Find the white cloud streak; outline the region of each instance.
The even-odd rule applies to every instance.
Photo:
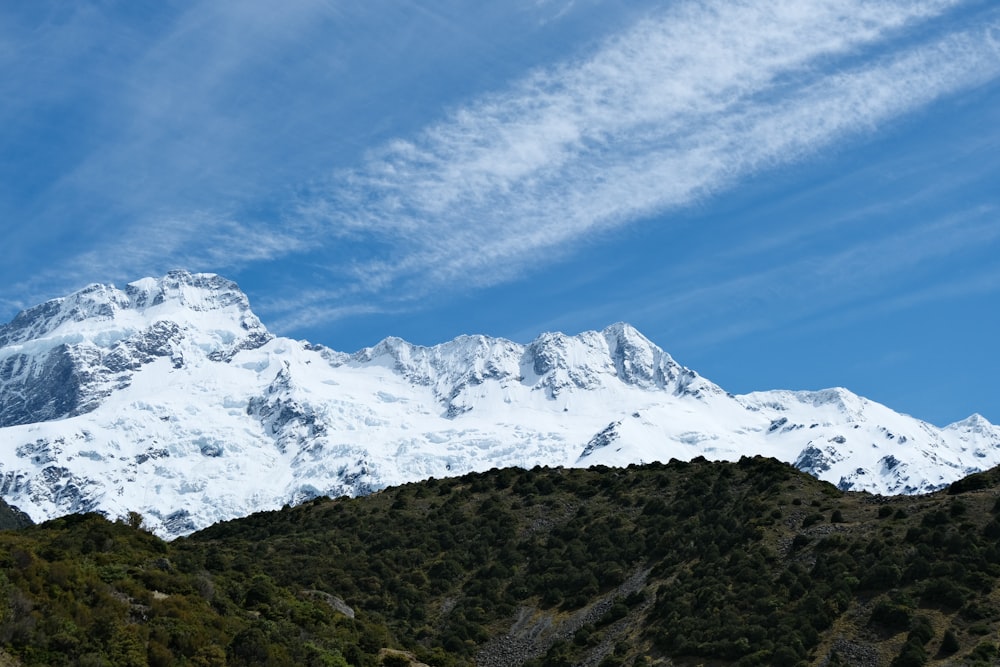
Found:
[[[348,278],[376,293],[394,289],[416,296],[445,284],[488,285],[510,279],[540,259],[564,252],[604,231],[693,202],[761,170],[799,160],[846,137],[867,133],[906,113],[1000,75],[999,20],[913,44],[900,44],[907,28],[948,11],[956,2],[781,1],[765,4],[742,2],[689,3],[641,24],[611,40],[589,59],[537,71],[508,90],[472,102],[411,140],[397,140],[372,155],[362,168],[338,174],[321,194],[302,205],[302,216],[322,223],[340,242],[377,242],[388,250],[374,261],[356,261]]]
[[[160,275],[170,270],[180,268],[198,271],[214,271],[223,266],[235,270],[252,263],[270,261],[306,250],[310,241],[292,230],[281,231],[259,224],[242,223],[232,218],[207,212],[188,214],[182,217],[152,218],[132,227],[112,243],[98,248],[80,252],[56,266],[34,273],[25,280],[9,288],[11,292],[24,296],[24,300],[7,301],[8,307],[23,308],[64,294],[66,290],[80,288],[100,275],[102,281],[127,282],[146,275]]]
[[[298,289],[301,298],[267,306],[281,330],[367,313],[395,311],[444,286],[453,289],[493,285],[519,276],[534,264],[558,257],[612,229],[689,204],[762,170],[800,160],[843,139],[871,132],[904,114],[1000,75],[1000,19],[994,10],[973,27],[944,34],[933,22],[963,3],[959,0],[777,0],[769,3],[723,0],[689,1],[650,17],[602,44],[592,55],[535,71],[504,90],[471,101],[417,135],[385,144],[354,170],[339,172],[272,225],[249,223],[215,209],[196,212],[161,205],[169,215],[147,214],[149,192],[176,177],[182,184],[164,191],[173,194],[218,171],[228,177],[212,181],[218,197],[234,202],[259,182],[239,170],[242,123],[253,129],[253,119],[222,112],[240,98],[225,86],[253,64],[256,50],[275,55],[333,8],[318,0],[298,0],[287,13],[260,1],[229,11],[205,3],[183,15],[125,76],[135,89],[108,84],[134,120],[121,129],[118,142],[66,176],[83,191],[107,190],[129,203],[121,210],[137,215],[124,234],[7,290],[35,299],[54,284],[127,279],[176,267],[222,271],[311,253],[326,257],[336,284],[328,289]],[[138,155],[157,155],[149,177],[117,193],[122,173],[135,171]],[[208,57],[194,47],[207,31],[213,36]],[[913,27],[931,36],[915,44],[909,34]],[[0,43],[0,63],[11,56]],[[173,166],[161,173],[155,168],[161,161]]]

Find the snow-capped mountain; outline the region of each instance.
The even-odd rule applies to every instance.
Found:
[[[38,520],[72,512],[96,510],[116,518],[138,510],[157,533],[174,537],[222,520],[323,495],[361,494],[403,482],[501,467],[618,465],[701,456],[724,461],[755,454],[774,456],[844,488],[885,494],[929,491],[1000,462],[1000,430],[978,415],[941,429],[840,389],[811,392],[770,391],[734,396],[684,367],[626,323],[574,336],[546,332],[527,345],[481,336],[464,336],[428,349],[393,337],[351,355],[270,334],[251,311],[247,299],[234,283],[214,275],[173,272],[160,279],[147,278],[119,288],[97,285],[22,312],[0,330],[0,496]]]

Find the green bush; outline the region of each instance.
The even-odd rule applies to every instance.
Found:
[[[960,647],[957,637],[953,629],[949,628],[945,632],[942,638],[940,649],[941,654],[945,656],[949,656],[954,654],[959,651]]]
[[[928,662],[928,656],[922,644],[918,641],[910,639],[904,644],[900,652],[891,663],[891,667],[922,667]]]
[[[912,612],[909,608],[882,598],[875,606],[870,616],[870,622],[878,625],[891,632],[899,632],[905,630],[910,627],[912,620]]]
[[[637,588],[534,663],[579,664],[598,641],[618,644],[608,664],[632,664],[646,652],[714,665],[810,664],[834,627],[843,614],[871,608],[865,640],[900,642],[899,633],[909,633],[893,664],[923,664],[934,639],[932,623],[918,610],[917,601],[953,627],[941,638],[940,655],[963,655],[960,639],[981,630],[985,640],[1000,630],[1000,614],[991,600],[1000,572],[1000,529],[990,494],[936,495],[907,500],[910,516],[886,502],[871,512],[869,497],[847,494],[771,460],[746,458],[734,465],[696,461],[619,469],[499,471],[390,489],[366,498],[315,501],[222,524],[167,545],[149,534],[93,516],[71,517],[19,533],[0,535],[0,643],[24,664],[286,664],[377,667],[382,648],[402,648],[433,667],[468,666],[485,642],[508,630],[521,613],[540,623],[606,603],[624,581],[640,582]],[[789,523],[795,501],[808,509],[805,528],[851,516],[852,522],[832,531],[818,527],[814,540]],[[978,664],[990,664],[989,645],[975,649]]]

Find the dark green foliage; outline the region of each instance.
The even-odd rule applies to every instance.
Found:
[[[918,498],[879,499],[841,492],[773,460],[748,457],[733,465],[696,461],[586,470],[510,469],[397,487],[360,499],[319,500],[222,524],[168,545],[141,530],[141,516],[117,525],[95,515],[73,516],[0,536],[0,645],[27,665],[350,665],[409,664],[408,654],[433,667],[472,665],[492,639],[523,630],[529,665],[571,665],[586,661],[597,648],[606,667],[672,660],[675,664],[750,665],[817,665],[819,646],[860,623],[858,642],[884,642],[879,664],[924,665],[951,655],[970,664],[993,664],[998,656],[992,640],[1000,631],[1000,526],[992,473],[986,486]],[[848,664],[846,656],[833,651],[828,664]],[[949,627],[937,646],[934,627]]]
[[[891,663],[891,667],[921,667],[927,663],[929,658],[925,646],[933,637],[933,630],[930,620],[925,616],[917,616],[913,620],[907,639],[899,653]]]
[[[925,616],[917,616],[914,620],[908,636],[908,640],[914,641],[918,642],[921,646],[925,645],[933,638],[934,634],[933,628],[930,620]]]
[[[955,495],[983,489],[997,485],[998,477],[996,470],[994,470],[984,472],[971,474],[953,483],[949,486],[947,491],[948,495]]]
[[[353,630],[339,638],[335,627],[343,621],[327,603],[298,599],[292,591],[279,589],[264,575],[255,576],[245,587],[239,579],[207,573],[185,552],[127,524],[113,524],[94,514],[61,519],[0,538],[0,560],[5,566],[0,579],[0,600],[5,598],[12,613],[0,612],[0,640],[27,665],[73,664],[114,665],[291,665],[345,665],[338,647],[356,643]],[[253,616],[242,611],[254,606]]]
[[[973,651],[969,654],[969,664],[974,665],[996,665],[999,657],[1000,659],[1000,652],[995,644],[988,642],[984,642],[977,645]]]
[[[891,667],[922,667],[927,664],[928,656],[921,642],[910,639],[904,644],[901,651],[891,663]]]
[[[910,626],[912,619],[912,609],[905,605],[894,602],[888,599],[882,599],[875,606],[871,614],[870,621],[875,624],[892,633],[899,632],[906,629]]]
[[[411,661],[404,655],[389,653],[382,658],[382,663],[383,667],[410,667]]]
[[[942,656],[949,656],[954,654],[961,648],[957,637],[953,629],[950,628],[944,632],[940,648],[940,652]]]
[[[921,601],[928,605],[939,606],[955,610],[959,609],[971,595],[970,591],[949,575],[945,577],[940,577],[929,580],[923,585]]]

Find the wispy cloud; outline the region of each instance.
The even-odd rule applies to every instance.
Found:
[[[289,9],[256,0],[226,8],[196,2],[147,43],[143,32],[115,40],[104,54],[93,37],[109,24],[101,12],[83,12],[72,30],[54,31],[52,42],[63,49],[44,70],[56,81],[71,79],[77,52],[99,62],[135,62],[94,81],[88,102],[101,98],[100,146],[75,163],[45,195],[67,209],[66,221],[79,202],[107,204],[126,231],[110,223],[95,245],[7,290],[31,298],[79,281],[132,278],[179,266],[225,271],[307,255],[328,286],[295,289],[301,298],[271,301],[265,308],[279,330],[407,307],[434,291],[489,286],[519,277],[534,264],[571,253],[604,233],[696,202],[754,174],[823,151],[842,138],[868,134],[938,99],[1000,76],[1000,14],[980,10],[982,20],[963,30],[942,31],[934,22],[964,4],[958,0],[688,1],[651,15],[578,58],[535,70],[503,89],[474,98],[421,130],[384,143],[353,169],[339,171],[327,181],[306,183],[324,161],[322,147],[336,132],[299,134],[297,127],[324,128],[333,109],[314,89],[323,88],[325,70],[345,66],[356,51],[289,50],[299,42],[326,43],[324,30],[341,26],[338,6],[319,0],[296,0]],[[241,213],[258,202],[247,192],[268,187],[268,214],[248,218]],[[536,8],[580,13],[581,2],[536,0]],[[23,43],[8,49],[0,28],[0,62],[16,62]],[[43,81],[30,90],[36,104],[60,89]],[[297,68],[294,83],[278,78],[288,59]],[[25,75],[13,83],[12,98],[31,87]],[[286,172],[281,165],[302,153],[310,156]],[[304,188],[295,202],[286,192],[297,182]]]
[[[13,286],[11,291],[25,298],[8,304],[20,308],[63,294],[46,293],[54,284],[81,287],[99,275],[104,282],[125,282],[147,275],[159,275],[176,268],[211,271],[223,266],[235,270],[252,263],[270,261],[304,251],[310,241],[292,230],[276,229],[266,225],[242,223],[234,219],[207,212],[189,214],[176,218],[152,218],[127,230],[115,241],[96,249],[85,250],[53,267],[46,267]]]
[[[537,71],[510,88],[467,104],[413,138],[396,140],[373,153],[361,168],[338,173],[324,190],[301,204],[300,215],[319,224],[343,245],[376,243],[383,251],[375,259],[356,262],[340,278],[371,294],[401,293],[416,297],[445,285],[480,286],[509,280],[538,260],[569,251],[603,231],[684,206],[763,169],[792,162],[822,150],[842,138],[872,132],[894,118],[1000,75],[999,18],[913,44],[903,38],[908,27],[946,12],[955,2],[797,2],[787,0],[771,3],[689,3],[645,21],[607,42],[592,57]]]

